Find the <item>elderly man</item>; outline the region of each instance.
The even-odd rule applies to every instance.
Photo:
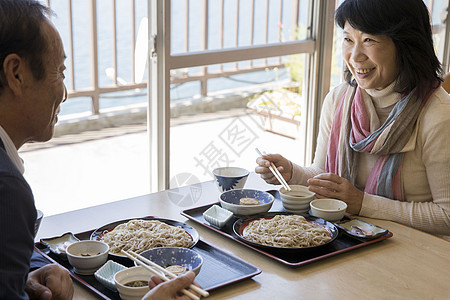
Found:
[[[52,137],[60,105],[66,96],[63,73],[65,56],[60,36],[45,16],[47,8],[34,1],[0,0],[0,171],[0,299],[25,299],[29,298],[56,299],[70,299],[73,294],[73,286],[68,271],[56,265],[50,264],[30,272],[30,260],[34,247],[34,223],[37,216],[32,192],[22,175],[24,168],[17,151],[25,143],[31,141],[47,141]]]
[[[18,150],[24,143],[32,141],[47,141],[52,137],[61,103],[66,99],[67,93],[64,83],[65,55],[61,39],[58,33],[45,15],[51,11],[35,0],[0,0],[0,246],[0,299],[71,299],[74,291],[71,279],[67,270],[55,264],[44,264],[36,265],[32,259],[34,246],[34,225],[36,218],[36,211],[32,191],[23,176],[24,169],[22,161],[18,155]],[[158,278],[152,278],[149,284],[152,289],[144,299],[170,299],[179,297],[178,291],[189,286],[195,277],[191,271],[183,277],[162,284]]]

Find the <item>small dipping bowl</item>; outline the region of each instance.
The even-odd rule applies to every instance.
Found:
[[[114,281],[118,292],[122,300],[140,300],[149,290],[148,282],[153,274],[145,268],[141,266],[137,266],[125,269],[118,272],[114,275]],[[132,282],[140,282],[140,280],[147,283],[142,286],[128,286],[126,285]]]
[[[301,185],[290,185],[291,191],[287,191],[284,187],[280,187],[279,191],[282,203],[286,211],[291,212],[298,213],[307,212],[310,207],[310,202],[315,198],[315,193],[309,191],[308,187]]]
[[[347,205],[346,203],[340,200],[334,199],[316,199],[310,202],[310,209],[311,207],[310,214],[313,216],[324,219],[331,222],[335,222],[341,220],[344,216],[346,211]]]
[[[222,192],[234,189],[239,189],[243,188],[249,175],[249,171],[243,168],[237,167],[220,167],[222,168],[217,168],[212,171],[215,178],[215,182],[220,192]]]
[[[184,267],[186,272],[193,271],[197,276],[200,271],[201,267],[203,263],[203,259],[201,255],[194,250],[186,248],[178,247],[156,247],[158,248],[149,249],[139,254],[146,258],[164,268],[177,265]]]
[[[66,252],[69,263],[74,267],[74,272],[81,275],[92,275],[97,270],[107,261],[109,248],[108,244],[100,241],[88,240],[83,240],[71,244],[67,247]]]
[[[236,189],[228,191],[222,193],[219,198],[219,202],[223,208],[230,211],[234,214],[239,215],[249,215],[267,212],[271,208],[274,201],[274,197],[269,193],[264,191],[249,189]],[[240,203],[242,198],[252,198],[258,200],[259,204],[251,205],[241,205]]]

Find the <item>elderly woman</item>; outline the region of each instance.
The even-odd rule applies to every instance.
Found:
[[[427,8],[422,0],[345,0],[335,13],[335,21],[343,30],[342,54],[346,64],[346,82],[333,89],[326,97],[323,106],[314,163],[308,167],[300,167],[277,153],[258,157],[255,171],[269,183],[278,184],[277,180],[267,168],[272,161],[289,183],[307,185],[320,198],[336,198],[347,202],[349,213],[368,217],[391,220],[437,235],[450,237],[450,96],[441,87],[441,66],[434,52],[430,22]]]

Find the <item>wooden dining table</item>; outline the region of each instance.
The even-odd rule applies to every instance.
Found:
[[[36,238],[36,243],[42,238],[58,236],[67,232],[81,232],[88,231],[118,220],[148,216],[155,216],[184,222],[197,230],[202,240],[261,269],[261,274],[212,290],[208,299],[390,299],[450,299],[450,242],[427,233],[390,221],[365,218],[361,219],[389,230],[394,235],[385,240],[296,267],[287,266],[212,230],[182,216],[180,212],[187,209],[217,202],[220,194],[213,180],[155,193],[55,215],[44,217]],[[272,190],[280,187],[266,184],[256,173],[251,173],[244,188],[264,190]],[[75,291],[74,299],[95,299],[99,297],[74,280]]]

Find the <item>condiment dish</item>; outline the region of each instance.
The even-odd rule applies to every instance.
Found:
[[[74,233],[68,232],[60,236],[48,238],[41,239],[40,242],[48,247],[50,251],[62,258],[63,260],[67,260],[66,250],[68,246],[80,240],[72,234]]]
[[[225,209],[217,205],[213,205],[203,213],[203,216],[206,221],[212,225],[216,227],[221,228],[225,226],[228,221],[232,218],[233,214],[232,212]]]
[[[113,291],[117,291],[114,280],[114,275],[118,272],[122,270],[127,269],[128,268],[114,261],[110,260],[108,260],[103,266],[94,273],[94,278],[101,283],[109,289]]]

